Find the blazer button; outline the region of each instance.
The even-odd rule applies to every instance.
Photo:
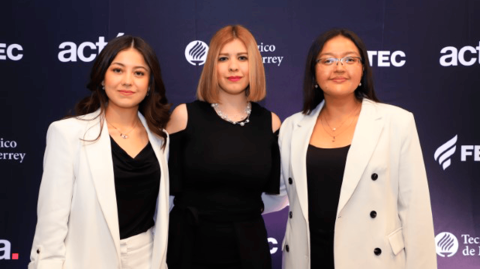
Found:
[[[382,252],[380,248],[375,248],[374,250],[374,254],[377,256],[379,256]]]
[[[260,212],[263,213],[264,211],[264,207],[261,207]]]
[[[375,211],[371,211],[370,214],[371,219],[372,218],[376,218],[377,214],[377,212]]]
[[[40,250],[38,248],[36,252],[38,254],[40,254]]]
[[[375,181],[376,180],[378,179],[378,174],[374,173],[371,175],[371,179]]]
[[[173,201],[174,203],[175,204],[176,204],[178,200],[177,201],[177,197],[175,197]]]
[[[285,248],[286,251],[289,252],[289,245],[286,245]]]
[[[289,213],[289,217],[292,218],[293,216],[293,212],[291,210]]]
[[[288,181],[290,185],[294,183],[293,182],[292,178],[289,178]]]

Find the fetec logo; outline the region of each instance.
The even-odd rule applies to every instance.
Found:
[[[11,255],[11,243],[7,240],[0,239],[0,260],[8,260],[12,259],[13,260],[18,260],[19,258],[19,254],[17,253],[12,253]]]
[[[371,66],[386,67],[394,66],[395,67],[401,67],[405,65],[406,61],[406,56],[405,52],[401,51],[397,50],[399,51],[367,51],[369,61]],[[373,58],[376,57],[376,60]]]
[[[458,250],[459,244],[457,238],[452,234],[447,232],[444,232],[440,233],[435,237],[436,249],[437,254],[442,257],[450,257],[456,254],[457,250]]]
[[[455,136],[437,149],[434,154],[434,158],[442,167],[445,171],[451,164],[451,158],[456,151],[457,145],[456,146],[458,135]],[[473,161],[476,162],[480,162],[480,145],[460,145],[460,161],[463,162]]]
[[[457,141],[458,135],[455,135],[455,136],[437,149],[434,154],[434,159],[441,165],[444,171],[447,168],[451,165],[451,161],[450,157],[454,154],[456,150],[456,146],[455,144]]]
[[[12,44],[0,43],[0,60],[7,60],[18,61],[22,59],[24,54],[20,53],[23,51],[23,47],[19,44]]]
[[[195,40],[195,41],[190,42],[187,46],[185,50],[185,56],[187,61],[191,64],[197,66],[203,65],[205,63],[208,51],[208,45],[204,42],[199,40]]]

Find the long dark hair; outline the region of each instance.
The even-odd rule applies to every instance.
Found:
[[[159,62],[153,49],[141,38],[127,35],[112,39],[103,49],[94,62],[87,87],[91,91],[91,95],[78,102],[75,107],[75,116],[79,116],[94,112],[100,108],[100,115],[104,115],[108,102],[108,98],[101,85],[109,66],[120,51],[132,48],[136,49],[143,56],[146,63],[150,69],[150,77],[149,81],[150,93],[139,105],[139,110],[145,118],[149,129],[166,141],[167,136],[163,131],[170,118],[170,106],[165,95],[165,89],[161,75],[161,71]],[[163,143],[164,148],[167,143]]]
[[[361,80],[361,86],[357,87],[354,93],[357,100],[361,100],[365,97],[374,101],[379,102],[378,98],[375,95],[372,70],[369,63],[367,51],[363,41],[352,31],[345,29],[332,29],[323,33],[314,41],[309,50],[306,63],[303,90],[304,94],[303,113],[308,114],[321,102],[324,100],[323,90],[315,88],[316,81],[315,74],[316,58],[322,50],[325,43],[336,36],[342,36],[351,40],[356,46],[360,53],[364,70]]]

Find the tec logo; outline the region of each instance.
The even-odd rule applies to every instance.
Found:
[[[458,252],[462,255],[466,257],[476,257],[480,256],[480,237],[476,237],[469,234],[463,234],[459,237],[461,241],[458,240],[456,236],[451,233],[447,232],[441,232],[435,237],[436,249],[437,255],[444,257],[451,257]],[[462,250],[458,251],[461,246]]]
[[[187,61],[191,64],[197,66],[199,66],[204,64],[206,60],[209,47],[206,43],[200,40],[197,40],[190,42],[187,46],[185,50],[185,56]]]
[[[450,257],[454,255],[455,255],[458,250],[459,246],[459,243],[455,235],[452,234],[448,232],[443,232],[438,234],[435,238],[437,256],[438,255],[442,257]]]
[[[445,171],[451,164],[451,159],[455,152],[456,152],[457,146],[458,135],[456,135],[439,147],[437,149],[434,154],[434,158]],[[476,162],[480,162],[480,145],[460,145],[460,161],[465,162],[472,159]]]
[[[18,260],[19,258],[19,254],[17,253],[11,253],[11,244],[8,240],[0,239],[0,260]]]

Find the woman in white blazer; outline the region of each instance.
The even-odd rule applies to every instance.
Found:
[[[372,75],[365,46],[359,37],[351,31],[343,29],[333,29],[319,36],[311,46],[307,60],[304,84],[304,102],[303,111],[288,118],[282,126],[279,139],[282,161],[282,174],[290,202],[290,209],[283,249],[283,267],[288,269],[327,268],[344,269],[361,268],[376,269],[431,269],[436,268],[436,259],[433,224],[426,173],[413,115],[398,107],[379,103],[374,92]]]
[[[166,268],[166,253],[168,230],[169,193],[168,170],[166,159],[167,135],[163,130],[169,119],[169,109],[161,76],[159,63],[152,48],[139,37],[123,36],[110,41],[97,58],[93,66],[88,88],[92,93],[76,105],[76,116],[51,123],[47,135],[47,145],[44,158],[44,168],[38,202],[38,220],[32,248],[29,269],[53,269],[94,268],[98,269],[127,268]]]

